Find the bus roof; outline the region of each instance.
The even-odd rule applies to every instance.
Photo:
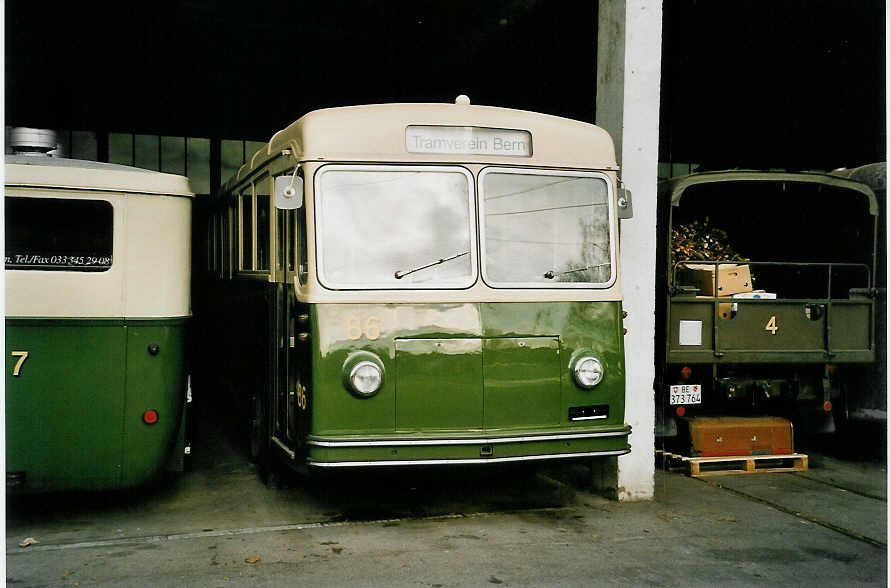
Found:
[[[667,193],[673,206],[678,206],[685,190],[693,185],[724,182],[794,182],[820,184],[852,190],[862,194],[869,200],[869,214],[876,216],[878,212],[878,204],[873,190],[867,184],[850,180],[834,175],[812,172],[799,172],[744,170],[702,172],[673,178],[660,182],[659,191],[663,194]]]
[[[606,131],[592,124],[550,115],[506,108],[465,104],[439,104],[401,103],[340,107],[312,111],[277,133],[239,169],[226,186],[237,184],[270,159],[277,157],[285,150],[291,150],[298,161],[423,162],[451,163],[495,163],[521,166],[527,165],[608,170],[617,170],[613,142]],[[447,127],[474,127],[526,131],[531,134],[531,154],[523,157],[458,153],[417,153],[408,151],[406,143],[406,128],[413,125]]]
[[[48,187],[164,195],[187,197],[193,197],[187,177],[121,165],[81,160],[50,157],[39,155],[6,155],[5,166],[5,186]]]

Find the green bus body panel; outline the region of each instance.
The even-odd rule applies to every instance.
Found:
[[[482,305],[485,338],[491,340],[503,338],[552,337],[559,340],[558,358],[559,394],[558,424],[567,428],[624,425],[625,373],[622,309],[620,302],[539,302],[535,303],[487,303]],[[600,360],[604,368],[604,380],[591,390],[583,390],[576,385],[570,372],[572,355],[578,350],[589,350]],[[597,421],[592,426],[591,421],[568,421],[568,411],[571,406],[609,405],[609,418]],[[543,353],[538,366],[543,366],[544,357],[550,357],[549,352]],[[540,423],[541,428],[547,428],[544,423]]]
[[[559,425],[562,404],[560,384],[559,337],[533,337],[515,338],[504,338],[486,339],[484,349],[484,423],[486,429],[508,429]]]
[[[124,404],[125,330],[119,326],[76,326],[76,320],[45,325],[6,319],[6,472],[24,472],[26,488],[37,490],[85,488],[90,489],[112,488],[120,485]],[[17,350],[29,353],[17,377],[12,375],[18,359],[11,354]]]
[[[125,487],[135,485],[143,481],[163,466],[178,432],[183,409],[187,375],[184,326],[154,326],[147,324],[132,323],[128,326],[126,404],[124,416],[122,476],[121,485]],[[158,422],[151,425],[144,423],[142,416],[147,409],[155,409],[159,414]],[[148,346],[156,343],[160,347],[157,355],[149,354]]]
[[[396,340],[396,431],[422,431],[477,430],[482,429],[483,403],[482,356],[482,340],[475,338],[465,339],[418,339]]]
[[[625,381],[621,308],[620,302],[535,302],[531,303],[321,304],[311,305],[312,367],[309,461],[313,463],[410,459],[479,459],[480,446],[453,444],[454,437],[487,438],[608,432],[610,436],[582,439],[497,443],[482,455],[513,457],[557,453],[626,451],[629,428],[624,423],[624,393]],[[384,367],[384,382],[380,391],[370,399],[353,396],[344,385],[343,366],[350,354],[359,350],[377,354]],[[592,390],[580,390],[570,374],[573,353],[582,349],[594,353],[605,366],[605,379]],[[569,408],[608,405],[608,419],[571,421]],[[340,447],[320,446],[312,441],[334,443],[362,441],[381,442],[382,446]],[[433,442],[417,446],[384,447],[388,440]],[[435,439],[451,441],[435,445]]]
[[[186,383],[184,359],[184,321],[65,319],[6,319],[6,472],[24,474],[24,481],[12,491],[99,490],[134,486],[144,481],[162,467],[178,431]],[[161,415],[158,423],[149,426],[142,421],[142,413],[152,407]],[[17,351],[29,352],[18,376],[12,375],[18,358],[11,354]],[[149,343],[158,343],[160,351],[155,357],[147,351]]]

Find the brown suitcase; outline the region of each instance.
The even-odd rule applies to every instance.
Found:
[[[793,429],[790,421],[780,417],[695,417],[688,420],[689,434],[691,445],[691,457],[759,455],[787,455],[793,453]]]

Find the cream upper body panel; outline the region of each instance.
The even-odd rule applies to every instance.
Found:
[[[170,195],[192,198],[194,195],[190,190],[187,177],[113,164],[38,156],[14,156],[6,155],[5,182],[6,187],[23,186],[58,188],[70,188],[74,190],[96,190],[115,192]]]
[[[126,317],[181,317],[190,315],[191,207],[190,200],[178,198],[160,198],[152,196],[134,195],[127,198],[126,207],[127,225],[123,312]]]
[[[558,167],[617,171],[613,142],[607,132],[596,125],[550,115],[497,107],[457,104],[380,104],[324,109],[310,112],[276,134],[239,169],[226,187],[234,187],[271,159],[278,158],[283,150],[290,150],[298,161],[314,161],[481,163],[544,167]],[[406,142],[406,132],[409,126],[459,126],[528,131],[531,137],[531,155],[526,157],[508,156],[409,152]]]
[[[11,317],[80,318],[157,318],[190,316],[191,193],[184,177],[140,170],[85,168],[67,166],[6,164],[6,196],[23,198],[97,200],[109,202],[113,211],[112,264],[106,271],[49,271],[37,269],[5,269],[6,316]],[[145,191],[140,191],[135,180],[143,177]],[[16,219],[6,219],[6,223],[14,223]]]

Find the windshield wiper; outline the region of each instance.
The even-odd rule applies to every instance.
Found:
[[[456,254],[449,257],[439,259],[431,263],[404,271],[397,271],[393,274],[396,279],[400,279],[412,273],[438,265],[446,262],[469,254],[471,252],[467,251],[465,252]]]
[[[567,274],[583,271],[590,269],[602,267],[607,267],[611,265],[611,263],[604,263],[602,264],[598,264],[590,265],[583,267],[566,270],[561,272],[557,272],[552,270],[547,271],[543,276],[547,279],[554,279],[554,278],[562,275]]]

